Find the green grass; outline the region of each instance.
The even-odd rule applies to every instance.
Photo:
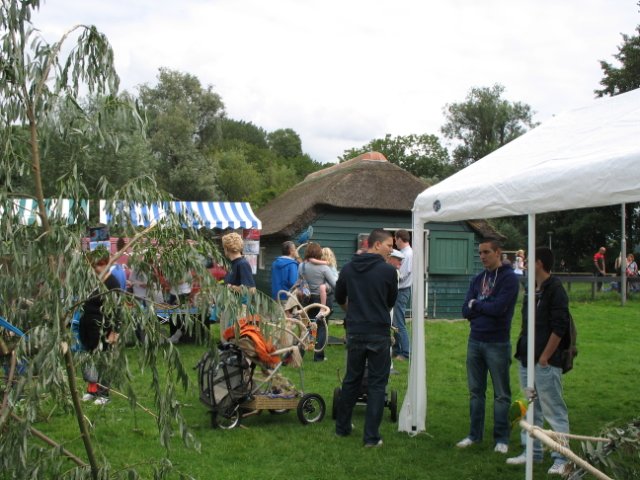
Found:
[[[468,327],[466,322],[430,321],[426,324],[428,392],[427,433],[414,437],[397,432],[397,425],[390,422],[387,409],[381,428],[385,443],[382,449],[362,449],[361,441],[365,408],[357,407],[354,415],[355,431],[350,438],[336,438],[330,416],[333,390],[338,384],[337,370],[344,371],[344,349],[340,346],[330,346],[327,351],[328,361],[323,363],[305,362],[304,367],[304,391],[321,393],[327,404],[327,415],[322,423],[303,426],[293,412],[278,417],[267,412],[243,420],[243,428],[225,431],[211,429],[207,409],[199,403],[195,370],[192,374],[193,383],[184,395],[184,410],[192,431],[201,443],[201,453],[183,447],[178,437],[167,454],[159,445],[153,419],[141,410],[131,411],[126,400],[117,397],[105,408],[88,405],[85,413],[93,424],[93,433],[101,446],[100,452],[118,467],[168,457],[177,470],[201,479],[276,479],[289,478],[312,479],[522,479],[525,468],[507,466],[502,455],[493,453],[491,438],[492,401],[488,402],[485,443],[462,450],[454,449],[454,444],[468,433],[468,399],[465,368],[465,356]],[[572,432],[595,435],[605,425],[622,423],[640,415],[637,403],[640,381],[638,373],[638,348],[640,337],[640,302],[635,297],[623,309],[615,296],[602,295],[597,302],[572,302],[572,311],[578,327],[579,354],[573,371],[565,376],[565,396],[569,409]],[[56,410],[42,414],[50,417],[36,426],[77,454],[84,455],[74,418]],[[149,376],[135,370],[137,350],[128,349],[141,403],[149,406],[153,403],[145,391]],[[395,362],[400,375],[392,376],[389,388],[397,390],[401,401],[405,394],[408,364]],[[180,350],[187,366],[195,365],[203,352],[203,346],[181,345]],[[535,479],[547,478],[546,469],[551,462],[548,456],[544,465],[535,467]],[[519,432],[514,430],[511,436],[510,453],[519,453]],[[285,375],[299,387],[301,382],[297,371],[283,369]],[[519,393],[516,364],[511,367],[514,397]],[[512,331],[514,341],[521,323],[518,313]],[[331,326],[331,335],[342,336],[341,326]]]

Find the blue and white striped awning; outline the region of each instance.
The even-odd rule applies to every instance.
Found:
[[[35,199],[20,198],[8,199],[8,206],[6,214],[2,205],[0,205],[0,214],[4,217],[16,217],[18,223],[24,225],[41,225],[41,219],[38,213],[38,205]],[[45,206],[49,220],[66,220],[66,224],[73,224],[77,223],[77,214],[70,215],[74,205],[74,200],[68,199],[45,199]],[[87,200],[80,200],[80,206],[86,219],[89,217],[89,204]]]
[[[146,205],[135,203],[129,204],[129,206],[116,202],[116,208],[127,214],[135,226],[148,226],[155,221],[161,222],[168,212],[173,212],[185,217],[189,225],[195,228],[224,229],[236,229],[240,228],[262,230],[262,223],[254,214],[249,203],[245,202],[209,202],[187,201],[181,202],[177,201]],[[106,208],[107,204],[105,200],[100,200],[100,222],[106,224],[112,223],[112,215],[108,213]]]

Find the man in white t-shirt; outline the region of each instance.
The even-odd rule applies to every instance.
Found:
[[[399,251],[405,256],[399,269],[400,277],[398,296],[393,311],[393,325],[398,329],[395,334],[394,359],[402,361],[409,359],[410,353],[410,341],[406,325],[405,312],[411,296],[412,274],[412,263],[413,251],[410,245],[410,235],[407,230],[401,229],[395,232],[395,242]]]

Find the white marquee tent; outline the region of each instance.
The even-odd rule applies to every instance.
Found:
[[[413,312],[424,312],[428,265],[425,250],[425,223],[524,215],[529,215],[529,263],[534,264],[535,214],[553,211],[640,202],[640,89],[617,96],[595,100],[587,106],[560,114],[470,166],[421,193],[415,201],[413,211],[413,247],[415,252],[413,264]],[[412,354],[408,388],[399,418],[399,430],[411,433],[424,432],[427,408],[424,323],[417,313],[413,321]],[[529,348],[529,386],[533,386],[533,348]],[[529,322],[529,343],[534,343],[533,322]],[[528,458],[527,477],[531,476],[532,462]],[[534,289],[533,276],[529,276],[529,290]],[[529,302],[529,317],[533,318],[533,303]]]

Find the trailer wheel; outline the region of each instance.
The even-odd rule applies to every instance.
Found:
[[[230,430],[234,428],[240,424],[240,414],[239,409],[235,409],[234,411],[226,415],[216,412],[211,412],[211,423],[213,428],[219,428],[223,430]]]
[[[326,407],[324,400],[319,394],[312,393],[310,394],[305,394],[297,405],[297,412],[298,418],[301,423],[305,425],[320,422],[324,418]]]

